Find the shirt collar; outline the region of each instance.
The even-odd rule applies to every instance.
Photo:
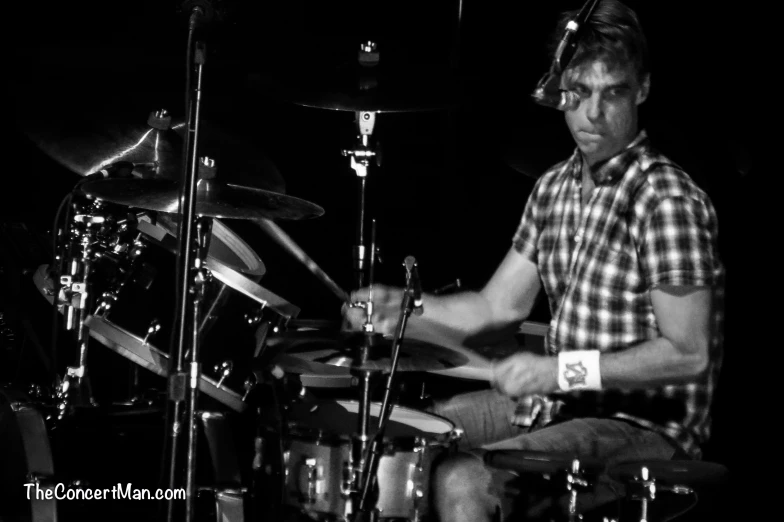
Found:
[[[643,150],[647,146],[648,140],[647,132],[643,130],[638,133],[636,138],[624,149],[616,155],[605,161],[592,173],[592,177],[597,185],[602,184],[609,184],[614,182],[621,178],[631,164],[639,158]],[[575,149],[572,158],[570,159],[572,176],[576,179],[581,179],[583,159],[579,149]]]

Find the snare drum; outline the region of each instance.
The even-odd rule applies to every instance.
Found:
[[[297,508],[316,520],[342,519],[351,513],[351,504],[347,501],[350,487],[350,453],[352,441],[358,422],[358,401],[331,401],[319,404],[317,408],[305,405],[292,411],[287,419],[288,431],[284,436],[284,452],[283,456],[285,499],[287,505]],[[382,519],[420,520],[429,513],[430,475],[435,460],[456,450],[458,434],[453,423],[444,418],[408,408],[394,406],[388,423],[377,473],[378,497],[376,506]],[[377,426],[380,403],[371,403],[371,426]]]

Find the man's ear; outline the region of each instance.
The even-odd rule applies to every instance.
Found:
[[[646,74],[643,79],[640,85],[640,89],[638,91],[636,99],[636,104],[638,105],[644,102],[648,97],[650,90],[650,74]]]

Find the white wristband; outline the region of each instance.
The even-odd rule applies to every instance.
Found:
[[[600,351],[596,350],[576,350],[574,351],[563,351],[558,353],[558,382],[559,388],[563,391],[582,390],[601,390],[600,361]]]

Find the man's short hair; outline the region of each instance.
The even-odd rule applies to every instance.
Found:
[[[630,63],[637,73],[637,78],[642,79],[650,72],[647,42],[637,15],[634,10],[617,0],[600,0],[587,22],[580,29],[578,47],[567,68],[578,66],[599,59],[604,60],[610,69]],[[558,44],[564,33],[566,24],[577,16],[578,10],[563,13],[552,39],[550,49],[551,56],[554,56]]]

